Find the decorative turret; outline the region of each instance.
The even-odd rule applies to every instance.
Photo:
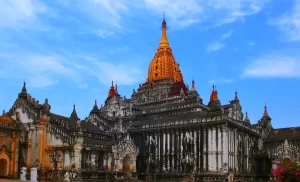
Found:
[[[268,117],[269,115],[267,110],[267,106],[265,104],[264,111],[263,116],[264,116]]]
[[[265,103],[263,115],[262,118],[262,120],[271,120],[271,119],[268,113],[266,104]]]
[[[210,100],[208,106],[211,107],[215,107],[220,108],[221,106],[220,100],[218,98],[218,91],[217,91],[215,86],[213,84],[212,91],[212,92],[210,96]]]
[[[92,110],[91,113],[98,113],[99,111],[97,104],[97,100],[96,99]]]
[[[19,93],[19,97],[27,98],[28,92],[27,94],[26,83],[24,80],[23,87],[21,93]]]
[[[79,120],[78,115],[77,117],[76,107],[74,103],[73,108],[73,110],[71,114],[70,118],[76,120],[74,119]]]
[[[51,106],[48,102],[48,98],[45,98],[45,103],[44,101],[43,107],[44,111],[49,112],[51,108]]]
[[[108,99],[112,98],[115,94],[115,90],[113,80],[112,83],[111,87],[109,91],[108,98],[106,99]]]
[[[164,17],[162,24],[162,34],[160,42],[154,57],[151,62],[149,66],[148,73],[148,77],[146,81],[147,83],[158,80],[170,79],[175,83],[179,82],[183,82],[183,78],[179,67],[179,64],[177,64],[172,52],[172,50],[168,42],[166,30],[167,30],[167,24]]]
[[[116,80],[115,88],[115,92],[117,95],[118,91],[117,82]]]
[[[199,97],[201,100],[201,104],[202,102],[202,100],[199,96],[199,95],[195,87],[195,82],[193,78],[192,83],[192,87],[189,91],[188,94],[189,97],[195,97],[193,96]]]
[[[118,89],[117,82],[116,80],[115,89],[115,94],[116,96],[120,96],[118,92]]]
[[[248,123],[250,123],[250,120],[248,116],[248,112],[246,112],[246,115],[244,121]]]
[[[239,101],[238,94],[236,90],[235,95],[234,101]]]
[[[219,101],[217,94],[218,94],[218,93],[215,86],[213,84],[213,88],[212,86],[213,89],[212,92],[210,96],[210,102]]]
[[[191,91],[196,91],[194,79],[192,81],[192,86]]]
[[[267,107],[265,104],[264,111],[263,115],[261,119],[261,120],[258,121],[259,125],[261,126],[262,130],[261,130],[263,138],[269,137],[268,136],[269,132],[273,129],[271,121],[271,117],[270,119],[267,109]]]

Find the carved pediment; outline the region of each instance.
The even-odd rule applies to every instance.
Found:
[[[269,153],[271,158],[275,160],[281,160],[285,158],[288,158],[294,160],[298,160],[300,156],[300,150],[299,146],[294,145],[292,142],[290,142],[286,139],[282,144],[278,146],[274,149],[273,150],[269,150],[268,153]]]
[[[127,133],[127,136],[123,138],[120,142],[117,143],[117,145],[113,146],[112,150],[116,158],[120,158],[123,159],[128,154],[131,160],[135,160],[138,154],[139,150],[131,139]]]

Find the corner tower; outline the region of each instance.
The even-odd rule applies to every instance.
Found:
[[[176,61],[173,55],[172,50],[169,44],[166,31],[167,31],[167,24],[164,17],[162,24],[162,34],[160,42],[154,57],[151,62],[149,66],[148,73],[148,77],[146,81],[147,83],[158,80],[168,79],[172,79],[174,83],[183,82],[183,78],[180,70],[179,65]]]

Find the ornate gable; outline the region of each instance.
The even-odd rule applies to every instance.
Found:
[[[116,158],[118,159],[122,159],[127,155],[129,155],[130,159],[134,161],[135,161],[137,156],[139,152],[139,148],[137,147],[131,139],[128,133],[121,141],[116,144],[118,145],[113,146],[112,150],[115,155]]]
[[[288,142],[288,141],[286,138],[285,140],[282,144],[278,146],[274,149],[273,150],[269,150],[268,152],[271,158],[275,160],[281,160],[287,158],[294,160],[298,160],[298,159],[300,155],[300,148],[292,143],[293,142]]]

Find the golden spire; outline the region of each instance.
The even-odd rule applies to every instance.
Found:
[[[148,77],[146,81],[148,83],[152,81],[167,79],[172,79],[173,82],[183,82],[183,79],[179,66],[176,61],[173,55],[172,50],[169,44],[167,37],[166,28],[167,30],[167,24],[164,16],[162,23],[162,34],[158,49],[157,50],[154,57],[151,62],[149,66],[148,73]]]
[[[159,48],[163,48],[170,47],[169,44],[167,37],[166,28],[167,30],[167,25],[165,19],[165,13],[164,16],[162,24],[162,36],[160,41]]]

